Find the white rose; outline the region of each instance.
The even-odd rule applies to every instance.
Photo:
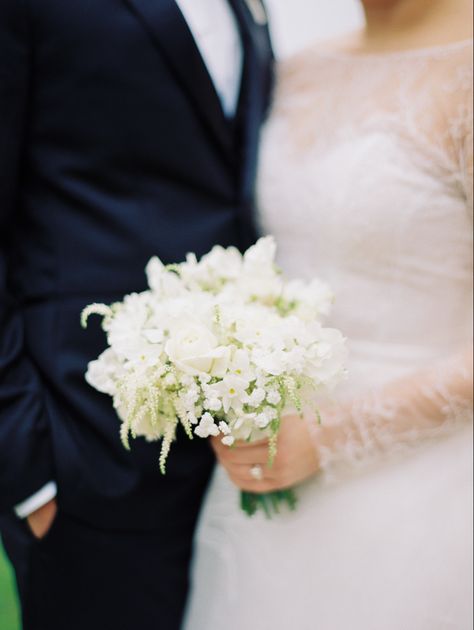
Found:
[[[173,332],[170,340],[166,343],[165,351],[171,361],[180,369],[187,374],[193,375],[210,374],[217,377],[225,376],[230,360],[230,349],[218,346],[218,340],[210,330],[204,326],[194,323],[192,324],[184,325]]]

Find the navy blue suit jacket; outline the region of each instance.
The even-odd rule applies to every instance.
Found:
[[[79,326],[81,309],[90,302],[114,302],[126,293],[145,289],[144,266],[153,254],[167,262],[180,261],[190,250],[202,255],[217,243],[245,248],[256,238],[253,202],[259,130],[268,105],[272,79],[272,52],[267,28],[254,22],[244,0],[230,0],[238,17],[245,49],[245,66],[238,116],[232,123],[225,119],[217,94],[186,23],[173,0],[0,0],[0,512],[7,512],[50,480],[58,481],[60,503],[65,511],[103,527],[156,528],[165,521],[175,525],[194,520],[213,464],[210,448],[203,442],[179,439],[170,456],[167,477],[159,475],[158,446],[136,440],[130,454],[119,444],[119,424],[109,398],[94,391],[83,381],[87,363],[105,349],[105,339],[96,321],[85,333]]]

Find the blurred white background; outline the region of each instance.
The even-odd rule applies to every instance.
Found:
[[[318,39],[326,39],[356,28],[362,23],[362,13],[358,0],[266,0],[265,4],[270,14],[275,48],[278,56],[286,56],[293,53]]]

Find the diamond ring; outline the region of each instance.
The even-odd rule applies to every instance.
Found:
[[[254,480],[258,481],[262,481],[264,478],[264,472],[262,466],[258,465],[255,465],[251,467],[250,472],[251,475]]]

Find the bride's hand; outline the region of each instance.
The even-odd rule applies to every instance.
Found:
[[[254,493],[265,493],[293,487],[315,475],[319,469],[319,463],[313,441],[310,435],[306,421],[302,420],[299,416],[289,416],[283,419],[278,441],[278,452],[272,467],[268,466],[269,456],[268,441],[251,444],[241,442],[232,447],[224,446],[219,438],[214,438],[212,444],[219,462],[224,467],[233,483],[241,490]],[[261,480],[254,479],[255,469],[262,470],[263,476]]]

